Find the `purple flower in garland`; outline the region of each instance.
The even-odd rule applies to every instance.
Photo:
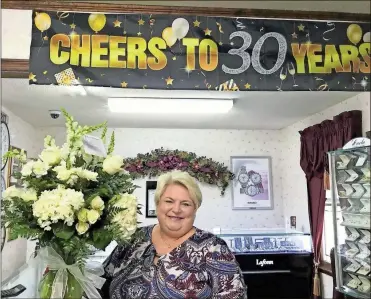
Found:
[[[195,153],[177,150],[173,151],[160,148],[145,154],[138,154],[136,158],[130,158],[125,161],[126,165],[125,169],[135,177],[156,176],[160,175],[162,172],[166,172],[175,169],[179,169],[188,172],[201,182],[212,184],[221,188],[221,194],[223,195],[231,180],[234,178],[234,174],[228,170],[228,168],[221,163],[216,162],[204,156],[198,158]]]
[[[146,163],[147,166],[151,168],[158,166],[157,165],[157,163],[153,161],[150,161]]]

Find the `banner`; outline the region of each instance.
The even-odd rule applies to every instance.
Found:
[[[32,39],[30,57],[30,84],[40,84],[77,85],[143,89],[243,91],[370,91],[370,23],[356,23],[244,18],[229,18],[198,16],[150,15],[57,12],[33,12]]]

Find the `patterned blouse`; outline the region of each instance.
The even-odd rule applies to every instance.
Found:
[[[106,283],[102,291],[103,298],[118,299],[225,299],[247,299],[247,291],[240,268],[233,255],[224,241],[212,234],[196,228],[195,234],[169,253],[160,257],[156,265],[154,264],[155,248],[151,241],[153,225],[142,228],[145,236],[141,242],[127,247],[117,246],[110,256],[104,263]]]

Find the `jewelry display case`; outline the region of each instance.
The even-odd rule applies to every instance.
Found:
[[[223,231],[218,235],[226,242],[230,249],[234,254],[241,268],[248,290],[248,299],[273,299],[277,298],[284,299],[306,299],[311,297],[312,285],[313,263],[312,242],[310,234],[306,234],[300,231],[280,229],[272,230],[245,230]]]
[[[369,298],[371,289],[370,248],[370,149],[370,140],[366,138],[358,138],[351,141],[342,149],[328,153],[331,183],[331,197],[333,210],[334,224],[335,248],[334,255],[336,275],[336,290],[354,298]],[[342,219],[339,225],[336,219]],[[340,205],[340,209],[335,208]]]

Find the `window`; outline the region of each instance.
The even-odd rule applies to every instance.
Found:
[[[335,235],[333,221],[333,213],[332,200],[331,202],[329,191],[326,191],[326,198],[324,220],[323,234],[322,247],[322,260],[326,262],[330,263],[330,254],[331,250],[335,245]],[[345,242],[346,234],[345,227],[340,225],[343,221],[341,214],[341,210],[340,205],[341,204],[337,203],[336,210],[337,218],[336,220],[337,224],[338,244],[344,244]]]

